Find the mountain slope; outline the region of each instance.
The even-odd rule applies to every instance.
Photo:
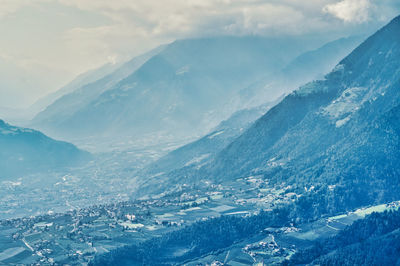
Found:
[[[146,179],[142,176],[156,176],[159,178],[185,175],[187,171],[192,168],[196,169],[210,161],[213,157],[247,129],[253,122],[264,114],[269,109],[281,101],[282,97],[271,103],[266,103],[268,99],[275,98],[277,93],[285,88],[290,88],[291,84],[301,84],[307,80],[311,80],[322,75],[323,71],[327,73],[331,69],[346,55],[358,45],[364,37],[355,36],[355,37],[342,38],[328,43],[318,49],[306,52],[296,58],[292,61],[281,71],[277,80],[271,85],[265,86],[271,78],[262,79],[251,86],[240,91],[240,97],[238,106],[248,104],[250,108],[239,111],[234,114],[228,119],[224,121],[209,134],[170,153],[148,166],[145,173],[140,173],[141,179]],[[261,106],[257,107],[250,107],[257,103],[265,103]],[[273,87],[280,87],[280,89],[272,88]]]
[[[239,94],[239,98],[236,100],[243,109],[243,105],[248,108],[260,105],[284,93],[288,93],[302,85],[314,80],[323,78],[325,74],[329,73],[339,62],[359,45],[366,38],[363,36],[352,36],[345,38],[341,38],[327,43],[317,49],[303,53],[290,62],[281,69],[277,69],[273,77],[269,75],[257,81],[252,85],[241,90]]]
[[[29,111],[35,115],[42,111],[47,107],[54,103],[58,99],[65,95],[72,93],[76,90],[86,85],[94,82],[112,73],[122,65],[116,64],[114,65],[109,63],[104,65],[99,68],[92,70],[86,72],[78,76],[73,80],[58,90],[43,97],[36,101],[33,105],[29,107]]]
[[[399,149],[399,133],[396,121],[398,115],[400,100],[398,89],[400,82],[400,16],[369,38],[347,57],[323,80],[308,84],[286,97],[280,104],[273,108],[252,127],[222,152],[209,168],[211,175],[222,175],[226,178],[251,174],[262,174],[273,182],[281,182],[296,183],[300,186],[314,185],[319,183],[329,185],[357,183],[358,195],[354,194],[352,200],[347,203],[349,207],[375,200],[393,197],[398,189],[398,165],[400,156]]]
[[[375,212],[362,219],[358,220],[335,236],[327,239],[316,241],[311,248],[304,249],[297,253],[288,261],[287,265],[395,265],[399,259],[400,251],[400,212],[391,210],[380,213]]]
[[[213,130],[205,136],[195,141],[181,147],[173,151],[146,167],[144,172],[140,173],[139,175],[153,176],[168,175],[172,171],[187,167],[188,168],[198,168],[214,156],[229,144],[243,132],[250,127],[252,123],[260,117],[269,109],[279,101],[275,101],[255,108],[241,110],[236,112],[228,119],[223,121]]]
[[[178,41],[166,46],[164,50],[154,55],[139,68],[117,84],[111,84],[107,90],[102,89],[105,81],[98,81],[95,86],[101,92],[94,95],[84,96],[79,105],[66,104],[58,101],[45,112],[38,116],[33,123],[48,132],[57,136],[67,136],[120,135],[139,135],[157,131],[172,131],[177,135],[205,133],[222,120],[227,118],[234,110],[222,111],[234,94],[254,81],[277,68],[281,68],[310,46],[301,40],[275,39],[256,37],[221,37],[217,38],[191,39]],[[59,110],[59,105],[69,107]],[[75,103],[75,98],[68,101]],[[54,112],[54,116],[47,115]]]
[[[57,141],[51,139],[39,132],[34,130],[12,126],[0,119],[0,179],[14,177],[21,175],[60,169],[67,167],[76,166],[84,163],[91,157],[89,153],[79,150],[73,145],[65,142]]]
[[[2,117],[8,121],[13,123],[24,124],[29,124],[29,121],[35,118],[36,115],[45,110],[48,106],[52,105],[55,101],[65,95],[70,94],[82,87],[86,85],[102,78],[113,72],[123,64],[107,64],[97,69],[91,70],[79,75],[73,80],[61,88],[51,93],[46,95],[38,100],[30,106],[26,108],[8,108],[0,107],[0,117]]]
[[[59,90],[62,91],[69,90],[69,92],[60,97],[35,116],[30,125],[38,128],[56,136],[61,135],[62,137],[63,133],[58,131],[60,122],[69,119],[74,116],[76,112],[88,104],[94,99],[113,86],[143,65],[146,61],[154,55],[163,50],[163,45],[140,56],[134,58],[118,67],[116,70],[104,76],[102,76],[111,70],[105,69],[100,69],[88,77],[79,78],[68,86]]]
[[[326,201],[318,208],[322,211],[333,212],[398,198],[399,190],[400,139],[398,121],[400,114],[400,94],[398,90],[400,83],[400,16],[369,38],[342,61],[322,80],[309,83],[289,95],[257,121],[245,132],[223,150],[210,162],[198,170],[168,179],[158,180],[158,184],[173,186],[176,182],[189,183],[210,179],[221,182],[257,174],[269,180],[271,185],[285,183],[292,186],[300,193],[304,193],[304,188],[311,188]]]
[[[315,50],[309,51],[301,55],[288,64],[281,72],[290,79],[294,79],[299,82],[304,83],[317,78],[319,79],[323,78],[325,74],[330,72],[340,60],[349,54],[367,38],[363,36],[350,36],[352,37],[342,38],[330,42]]]

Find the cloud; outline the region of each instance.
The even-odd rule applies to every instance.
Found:
[[[372,6],[369,0],[342,0],[340,2],[328,5],[323,8],[323,11],[332,15],[346,22],[350,22],[361,23],[368,21],[369,17],[370,10]]]
[[[324,20],[325,15],[321,12],[323,5],[333,0],[310,0],[305,4],[298,0],[178,0],[153,1],[149,0],[120,1],[98,0],[94,1],[86,0],[59,0],[63,5],[103,15],[112,21],[101,26],[91,27],[78,26],[69,29],[63,33],[63,41],[69,48],[76,51],[74,55],[86,60],[83,65],[87,66],[89,61],[95,64],[107,63],[111,57],[118,61],[125,60],[142,53],[161,44],[168,43],[178,39],[208,36],[231,35],[262,35],[266,36],[285,35],[318,34],[315,32],[325,32],[327,27],[335,27],[335,23]],[[94,68],[92,64],[90,68]]]
[[[289,35],[311,35],[318,39],[330,40],[352,34],[360,34],[377,29],[400,11],[400,0],[221,0],[67,0],[0,0],[0,34],[2,38],[0,45],[0,53],[13,56],[15,63],[21,65],[29,71],[37,72],[37,78],[46,73],[42,78],[48,85],[43,85],[43,93],[55,89],[85,70],[97,67],[105,63],[126,60],[161,44],[184,38],[220,35],[262,35],[266,36]],[[54,78],[50,85],[49,76]]]
[[[75,6],[75,7],[101,13],[111,18],[115,21],[115,26],[125,25],[129,25],[135,28],[140,27],[142,31],[152,36],[178,36],[214,34],[266,34],[273,28],[281,27],[280,31],[293,30],[290,26],[298,24],[307,19],[302,10],[298,8],[294,8],[295,5],[286,3],[282,4],[278,1],[244,0],[238,0],[234,1],[226,0],[165,0],[161,2],[144,0],[128,1],[109,1],[99,0],[95,1],[81,0],[61,0],[62,4]]]
[[[341,0],[341,1],[333,3],[328,4],[323,7],[322,11],[335,17],[347,23],[360,24],[373,21],[379,21],[386,22],[395,16],[399,15],[400,9],[400,1],[396,0]]]

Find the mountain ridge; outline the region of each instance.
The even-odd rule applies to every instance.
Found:
[[[42,133],[32,129],[13,126],[0,119],[0,145],[2,148],[0,151],[0,167],[1,169],[0,178],[13,178],[20,175],[37,173],[63,169],[69,167],[73,167],[82,165],[91,159],[91,155],[87,152],[80,150],[70,143],[53,140]]]
[[[32,125],[57,136],[66,137],[86,135],[91,136],[99,134],[107,135],[130,134],[137,135],[141,134],[140,130],[149,127],[145,131],[166,131],[177,128],[181,131],[190,131],[197,126],[197,130],[209,126],[203,133],[219,123],[223,119],[229,117],[230,113],[237,110],[228,110],[224,115],[218,109],[233,93],[246,86],[263,75],[265,71],[283,65],[288,61],[302,52],[308,44],[299,41],[275,40],[259,37],[223,37],[213,38],[178,40],[168,45],[160,52],[155,54],[136,70],[97,95],[87,98],[82,96],[80,101],[86,101],[84,105],[67,109],[74,114],[66,116],[61,113],[45,123],[37,123],[47,118],[41,119],[37,118]],[[276,52],[278,47],[286,51]],[[97,87],[105,86],[99,82]],[[152,125],[149,121],[155,121]],[[196,123],[189,122],[196,120]]]
[[[400,162],[398,127],[394,121],[399,115],[400,96],[397,89],[400,84],[400,17],[397,17],[365,41],[345,58],[322,80],[314,81],[303,86],[291,93],[259,119],[248,129],[200,169],[188,171],[153,182],[149,181],[147,187],[156,191],[164,186],[180,183],[200,184],[201,180],[211,180],[215,182],[222,182],[250,176],[262,176],[272,185],[285,183],[293,186],[300,192],[312,187],[316,193],[333,195],[323,203],[329,212],[341,211],[386,200],[390,201],[396,197],[399,172],[395,166]]]

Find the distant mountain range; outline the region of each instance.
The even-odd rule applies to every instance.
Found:
[[[337,63],[351,52],[366,39],[366,36],[350,36],[352,37],[342,38],[330,42],[315,50],[306,52],[296,58],[291,62],[282,70],[283,74],[291,79],[295,79],[297,82],[304,83],[317,78],[321,79],[334,68]]]
[[[33,120],[33,125],[53,135],[63,137],[102,135],[125,135],[130,133],[138,135],[156,131],[169,131],[173,129],[175,133],[192,134],[202,129],[204,133],[210,129],[211,119],[216,116],[213,126],[217,124],[222,115],[217,112],[219,108],[231,98],[233,94],[274,69],[282,67],[291,59],[300,54],[304,47],[299,40],[295,43],[284,40],[274,40],[257,37],[221,37],[219,38],[193,39],[177,41],[155,52],[143,57],[137,68],[131,68],[124,77],[109,76],[71,94],[66,95],[50,106]]]
[[[31,126],[42,130],[52,136],[69,139],[96,136],[111,136],[115,138],[120,135],[132,135],[136,137],[151,132],[164,132],[182,136],[206,134],[222,120],[226,119],[237,110],[248,107],[255,107],[278,97],[285,91],[281,82],[265,90],[266,82],[273,80],[277,70],[284,68],[305,51],[309,50],[313,45],[301,39],[275,39],[256,37],[218,37],[214,38],[180,40],[159,48],[126,64],[111,74],[94,82],[88,84],[60,98],[35,117]],[[337,41],[336,46],[341,48],[330,50],[328,60],[322,60],[317,64],[318,74],[324,69],[321,65],[334,65],[339,59],[340,51],[354,48],[355,39]],[[262,98],[254,96],[256,91],[266,91]],[[264,80],[252,86],[256,80]]]
[[[320,196],[323,202],[318,202],[320,210],[332,213],[378,202],[394,200],[399,195],[400,135],[399,121],[400,117],[400,94],[398,90],[400,80],[400,16],[364,42],[334,68],[324,79],[308,83],[290,94],[258,120],[247,130],[204,165],[155,177],[147,181],[147,185],[141,185],[141,192],[148,191],[160,192],[180,184],[198,184],[199,180],[210,180],[221,182],[254,175],[261,176],[269,181],[271,185],[284,183],[293,186],[295,191],[313,191],[314,198]]]
[[[56,132],[59,124],[66,120],[71,119],[77,110],[84,108],[87,105],[94,99],[126,77],[143,65],[148,59],[162,50],[164,46],[162,46],[143,55],[136,57],[121,65],[113,66],[110,70],[110,67],[105,67],[86,73],[58,91],[53,94],[47,96],[36,104],[38,106],[42,106],[50,101],[52,102],[35,116],[30,124],[36,127],[41,128],[55,135],[58,135]],[[59,135],[64,135],[61,132]]]
[[[61,170],[67,167],[79,166],[88,161],[92,157],[89,153],[80,150],[73,145],[68,143],[54,140],[37,131],[31,129],[16,127],[8,124],[1,120],[0,121],[0,180],[6,178],[14,178],[26,174],[31,174],[56,170]]]
[[[67,94],[73,93],[77,90],[86,85],[94,82],[114,72],[119,68],[121,68],[121,64],[112,64],[108,63],[97,69],[94,69],[81,74],[69,83],[53,93],[47,95],[40,99],[27,109],[34,114],[38,114],[40,112],[44,111],[47,107],[51,105],[57,100]]]
[[[290,61],[284,68],[276,70],[273,75],[269,74],[245,88],[241,90],[238,97],[235,101],[238,102],[238,106],[254,107],[262,104],[272,98],[279,96],[283,93],[289,93],[294,89],[313,80],[322,78],[334,68],[337,63],[357,47],[367,37],[361,36],[351,36],[353,37],[341,38],[327,43],[315,50],[307,51]]]
[[[26,108],[20,108],[0,107],[0,117],[4,118],[8,121],[13,123],[24,124],[31,120],[39,113],[45,110],[48,106],[52,105],[55,101],[67,94],[72,93],[85,85],[93,82],[113,72],[117,69],[121,67],[121,64],[107,64],[99,68],[88,71],[79,75],[73,80],[61,88],[41,98],[34,103],[30,106]],[[10,89],[14,88],[15,86],[8,85],[3,87]],[[20,73],[21,76],[24,75]],[[31,84],[30,86],[35,86]]]

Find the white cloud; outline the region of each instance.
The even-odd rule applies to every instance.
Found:
[[[226,0],[166,0],[159,2],[146,0],[124,1],[118,1],[98,0],[94,1],[84,0],[59,0],[65,5],[91,12],[99,13],[111,19],[112,23],[96,27],[75,27],[64,32],[63,39],[68,46],[76,49],[81,58],[104,58],[105,60],[111,56],[125,59],[145,51],[162,43],[166,43],[181,38],[211,35],[277,34],[289,34],[313,31],[315,28],[322,27],[324,23],[315,19],[307,18],[299,8],[294,9],[291,5],[258,0],[238,0],[234,1]]]
[[[255,34],[264,34],[269,32],[273,28],[279,27],[282,32],[293,29],[292,25],[298,25],[308,19],[304,14],[308,10],[297,8],[298,1],[287,1],[243,0],[238,0],[234,1],[228,0],[166,0],[159,2],[146,0],[124,1],[111,1],[99,0],[95,1],[85,0],[59,0],[66,5],[71,5],[81,9],[90,10],[95,12],[99,12],[113,19],[116,27],[122,25],[129,25],[135,28],[140,27],[142,31],[151,36],[172,36],[177,37],[181,36],[216,33],[217,34]],[[320,0],[309,2],[323,3],[327,1]]]
[[[215,35],[294,35],[309,34],[318,38],[325,35],[326,40],[362,32],[366,29],[373,30],[386,22],[400,10],[400,0],[177,0],[0,0],[0,34],[2,38],[0,45],[1,53],[12,57],[16,64],[22,65],[27,71],[37,72],[37,77],[42,76],[43,81],[49,82],[49,76],[54,77],[54,82],[43,86],[43,93],[53,90],[80,73],[98,66],[104,63],[124,60],[144,52],[158,45],[182,38]]]
[[[324,12],[331,14],[336,17],[346,22],[350,22],[361,23],[368,21],[370,17],[370,10],[373,6],[369,0],[342,0],[341,2],[326,5],[323,9]]]

